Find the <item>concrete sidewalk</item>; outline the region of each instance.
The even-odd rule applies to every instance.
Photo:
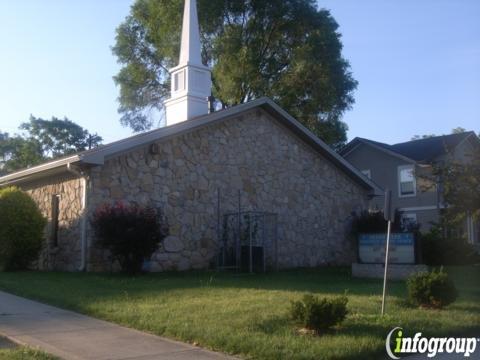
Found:
[[[39,348],[50,354],[55,355],[67,360],[74,359],[174,359],[178,360],[191,359],[235,359],[225,355],[198,348],[193,346],[152,335],[99,320],[73,312],[46,305],[0,291],[0,334],[18,343],[33,347]]]

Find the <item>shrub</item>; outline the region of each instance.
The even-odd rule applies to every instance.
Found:
[[[454,265],[463,265],[472,264],[480,262],[480,258],[473,245],[469,244],[465,238],[453,232],[444,231],[442,227],[438,225],[434,225],[429,231],[420,235],[421,245],[422,261],[429,266]],[[447,232],[447,236],[443,235]]]
[[[113,205],[106,204],[98,207],[93,217],[92,225],[100,246],[109,250],[113,258],[119,261],[122,271],[131,274],[135,274],[140,272],[144,261],[150,257],[157,248],[159,244],[168,234],[168,229],[160,211],[150,207],[142,207],[135,204],[129,205],[118,202]]]
[[[38,258],[44,239],[44,228],[46,224],[46,220],[42,215],[38,207],[31,197],[26,193],[15,187],[0,189],[0,270],[22,270],[27,269],[32,262]]]
[[[362,233],[386,233],[387,229],[387,223],[384,218],[384,215],[382,211],[371,211],[366,210],[354,215],[351,227],[351,231],[353,235],[357,236]],[[406,229],[402,223],[401,217],[402,213],[396,209],[394,217],[394,221],[391,225],[391,232],[410,232],[417,233],[419,228],[419,224],[408,224]]]
[[[321,298],[316,297],[311,294],[306,294],[301,301],[291,301],[290,315],[292,319],[305,328],[319,332],[329,329],[333,326],[341,323],[345,318],[348,312],[347,307],[348,298],[344,296],[331,299],[325,298]]]
[[[407,284],[408,298],[411,303],[419,306],[435,308],[441,308],[454,302],[458,295],[455,285],[449,276],[441,267],[439,271],[424,272],[411,275],[407,280]]]

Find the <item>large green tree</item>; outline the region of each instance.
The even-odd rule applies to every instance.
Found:
[[[41,145],[36,141],[25,138],[19,135],[10,136],[8,133],[0,133],[0,175],[30,166],[35,165],[45,160],[42,151]]]
[[[347,126],[340,120],[342,115],[354,103],[353,92],[358,84],[351,75],[349,63],[342,56],[342,45],[337,23],[327,10],[318,10],[314,0],[198,0],[203,62],[212,68],[213,82],[213,95],[224,107],[232,106],[263,96],[269,96],[330,145],[339,146],[345,142]],[[120,90],[119,101],[122,124],[138,131],[149,129],[161,117],[151,115],[163,111],[163,101],[169,97],[169,82],[168,69],[176,65],[178,61],[183,0],[136,0],[129,15],[117,30],[116,43],[112,49],[122,67],[114,79]]]
[[[21,124],[20,129],[27,131],[27,137],[41,144],[42,152],[45,156],[49,156],[53,158],[74,153],[98,146],[103,139],[97,134],[90,134],[89,131],[72,121],[66,118],[60,119],[53,117],[49,120],[38,118],[31,116],[29,121]]]
[[[89,149],[97,146],[102,142],[102,138],[97,134],[92,134],[77,124],[65,118],[63,120],[54,117],[50,120],[45,120],[31,116],[29,121],[21,124],[20,129],[24,131],[23,135],[16,134],[11,136],[7,133],[0,132],[0,174],[8,173],[20,169],[36,165],[44,161],[62,156]]]

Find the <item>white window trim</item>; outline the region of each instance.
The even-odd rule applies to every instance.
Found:
[[[398,197],[400,198],[415,197],[416,195],[416,182],[415,169],[415,165],[402,165],[397,167],[397,175],[398,193]],[[414,173],[413,180],[413,190],[414,190],[413,194],[408,194],[402,195],[401,190],[401,181],[400,177],[401,171],[404,169],[413,169],[413,175]]]
[[[365,170],[361,170],[361,173],[367,177],[369,179],[371,179],[371,170],[369,169],[363,169]]]

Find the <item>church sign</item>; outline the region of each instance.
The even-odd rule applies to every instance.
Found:
[[[383,264],[385,261],[385,256],[386,234],[380,233],[378,234],[360,234],[358,240],[358,252],[360,263],[379,263]],[[415,246],[414,235],[411,233],[392,233],[390,238],[389,259],[389,263],[396,264],[415,264]]]

